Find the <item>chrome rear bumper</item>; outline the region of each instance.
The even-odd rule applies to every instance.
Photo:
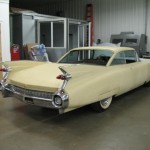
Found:
[[[64,95],[62,95],[62,91],[54,93],[37,91],[30,90],[18,87],[13,85],[8,84],[1,84],[0,87],[0,89],[2,93],[3,97],[14,97],[27,104],[34,105],[42,107],[50,108],[54,109],[58,109],[59,111],[59,113],[63,113],[63,111],[68,105],[68,96],[64,92],[66,99],[64,99]],[[62,96],[62,104],[61,106],[57,106],[54,102],[54,97],[57,95]]]

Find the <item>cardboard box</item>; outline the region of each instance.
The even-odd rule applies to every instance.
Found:
[[[24,55],[25,53],[25,58],[26,60],[30,60],[29,51],[30,51],[32,46],[37,45],[36,43],[28,43],[24,45],[23,44]]]

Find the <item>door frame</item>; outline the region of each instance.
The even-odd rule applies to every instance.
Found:
[[[40,23],[50,23],[51,25],[51,47],[49,48],[66,48],[67,46],[66,42],[67,40],[67,19],[63,18],[59,19],[43,19],[37,20],[37,40],[39,44],[40,42]],[[56,22],[63,22],[64,26],[64,46],[62,47],[54,47],[54,43],[53,38],[54,34],[53,36],[53,24]]]
[[[86,46],[90,46],[91,40],[91,22],[87,22],[89,23],[84,23],[78,26],[78,46],[79,48],[81,46],[80,43],[79,39],[80,41],[80,36],[79,31],[80,33],[80,27],[82,30],[82,39],[83,43],[82,43],[82,47]],[[86,43],[85,41],[85,37],[86,31],[88,33],[87,36],[88,36],[87,39],[88,42]],[[84,44],[88,44],[86,45]]]

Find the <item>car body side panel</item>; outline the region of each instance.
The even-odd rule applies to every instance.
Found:
[[[150,80],[150,76],[147,71],[150,66],[150,61],[148,62],[141,62],[133,63],[125,65],[119,65],[107,67],[102,71],[100,68],[95,68],[95,70],[90,70],[88,74],[86,74],[78,76],[73,68],[72,69],[66,68],[68,71],[72,76],[72,78],[68,83],[65,89],[66,91],[69,95],[69,108],[71,109],[83,106],[103,99],[112,96],[117,96],[129,91],[143,84],[144,84],[145,81],[149,81]],[[140,74],[136,76],[135,77],[136,74]],[[141,70],[142,74],[140,75]]]
[[[148,77],[148,73],[150,69],[150,64],[146,62],[136,62],[138,63],[133,63],[132,65],[132,69],[134,73],[134,77],[135,83],[134,81],[135,87],[138,87],[144,84],[146,80],[147,82],[149,80]]]

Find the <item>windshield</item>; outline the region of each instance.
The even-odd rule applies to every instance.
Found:
[[[91,49],[87,50],[74,50],[69,52],[71,53],[69,53],[58,62],[60,63],[64,63],[79,64],[90,64],[99,65],[103,65],[105,66],[108,62],[113,53],[112,51],[108,50],[96,50]]]

